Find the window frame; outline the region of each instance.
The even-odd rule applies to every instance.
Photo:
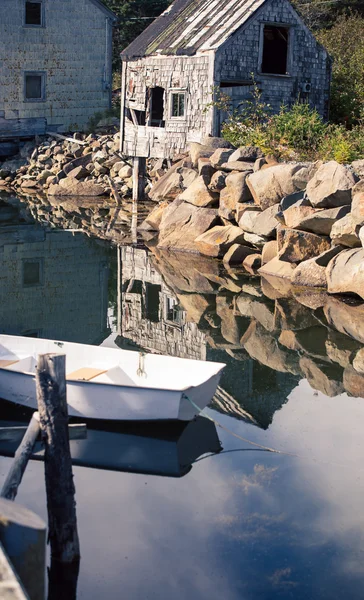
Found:
[[[29,103],[39,103],[46,102],[46,71],[24,71],[24,90],[23,92],[24,102]],[[27,98],[26,93],[26,85],[28,76],[41,76],[41,98]]]
[[[291,78],[292,64],[292,55],[293,39],[294,25],[292,24],[280,22],[271,22],[265,21],[260,23],[260,40],[259,47],[258,70],[259,75],[266,77],[287,78]],[[287,48],[287,57],[286,72],[285,74],[273,73],[267,73],[262,70],[263,63],[264,49],[264,33],[265,27],[270,27],[283,28],[287,29],[288,33]]]
[[[169,102],[169,116],[170,120],[185,121],[187,118],[187,91],[186,89],[176,88],[172,88],[169,92],[170,97]],[[176,95],[183,95],[184,99],[184,114],[181,116],[173,116],[173,96]]]
[[[44,286],[44,262],[43,258],[39,258],[35,257],[36,258],[24,258],[22,261],[22,288],[35,288]],[[39,281],[36,283],[25,283],[25,265],[28,263],[39,263]]]
[[[44,0],[24,0],[24,13],[23,26],[26,28],[44,28],[45,26],[45,5]],[[27,3],[30,2],[36,3],[41,5],[41,23],[39,24],[30,24],[26,23],[26,15]]]

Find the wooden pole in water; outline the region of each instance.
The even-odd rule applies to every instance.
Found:
[[[132,242],[137,244],[137,229],[138,207],[139,201],[145,200],[145,185],[146,163],[146,158],[134,157],[133,162],[133,185],[132,208]]]
[[[10,470],[1,491],[1,497],[9,500],[14,501],[18,492],[18,488],[21,482],[27,465],[33,451],[34,446],[40,432],[39,413],[34,413],[24,436],[17,450]]]
[[[38,363],[36,379],[38,408],[43,441],[45,446],[45,472],[49,529],[49,536],[52,558],[60,562],[69,564],[80,560],[80,552],[77,526],[75,492],[69,443],[68,422],[68,413],[66,395],[65,355],[50,354],[38,355]]]

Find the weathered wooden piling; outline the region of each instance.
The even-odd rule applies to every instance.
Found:
[[[63,563],[72,563],[80,560],[80,553],[76,514],[75,489],[73,480],[72,465],[69,443],[68,422],[68,415],[66,391],[65,355],[47,354],[38,356],[37,380],[37,396],[42,436],[45,447],[45,472],[49,528],[49,536],[52,558]]]
[[[44,600],[45,590],[46,542],[47,527],[43,520],[32,512],[10,501],[0,499],[0,598],[5,599],[18,600],[28,598],[32,600]]]
[[[1,497],[14,501],[18,492],[18,488],[22,480],[23,475],[29,460],[33,451],[34,445],[38,437],[40,430],[39,413],[34,413],[24,436],[17,450],[10,470],[3,486],[1,493]]]

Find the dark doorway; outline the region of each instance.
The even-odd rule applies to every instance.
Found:
[[[160,319],[159,311],[160,303],[160,298],[161,286],[148,283],[146,283],[145,306],[145,318],[151,322],[158,323]]]
[[[262,67],[262,73],[275,74],[282,75],[287,74],[288,50],[289,29],[285,27],[281,27],[268,25],[264,27]]]
[[[149,96],[150,118],[150,125],[153,127],[165,127],[164,114],[164,100],[165,92],[164,88],[160,87],[156,87],[148,89]]]

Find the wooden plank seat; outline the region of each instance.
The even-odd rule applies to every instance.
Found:
[[[109,369],[104,369],[102,370],[94,368],[85,367],[66,375],[66,381],[91,381],[98,376],[106,373]]]
[[[0,360],[0,368],[6,368],[12,365],[16,364],[21,361],[17,360]]]

